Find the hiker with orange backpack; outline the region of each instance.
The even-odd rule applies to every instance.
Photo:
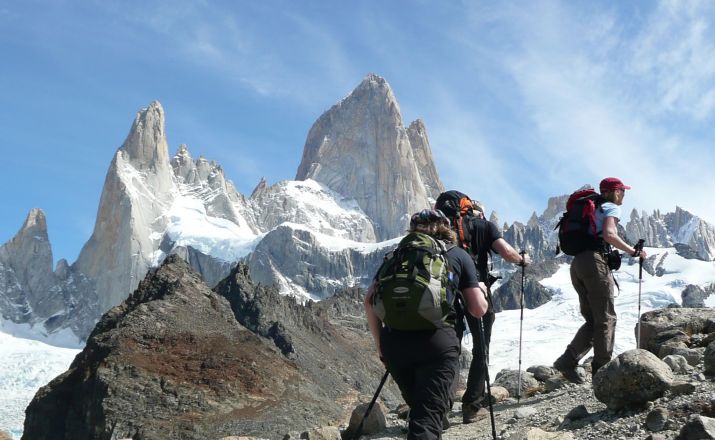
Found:
[[[554,363],[554,367],[563,374],[566,379],[575,383],[584,383],[577,370],[578,363],[593,347],[592,375],[610,360],[613,352],[616,321],[613,292],[614,282],[611,271],[620,267],[620,254],[616,251],[612,251],[611,246],[641,260],[646,259],[646,251],[629,246],[618,234],[617,227],[621,214],[621,208],[626,190],[632,189],[616,177],[606,177],[599,183],[600,194],[590,189],[578,191],[571,195],[567,203],[567,210],[557,226],[559,230],[559,247],[568,255],[574,255],[570,268],[572,285],[578,294],[580,311],[586,322],[581,326],[563,354]]]
[[[439,439],[451,402],[452,385],[458,373],[460,345],[454,302],[459,297],[464,301],[470,314],[480,317],[487,311],[487,302],[470,256],[462,249],[454,244],[455,237],[447,219],[440,211],[422,210],[411,217],[410,230],[394,251],[388,254],[370,286],[364,301],[368,323],[378,354],[398,386],[410,410],[407,439]]]
[[[486,284],[489,307],[487,313],[480,319],[483,323],[483,332],[480,331],[480,320],[469,315],[465,314],[470,331],[473,338],[472,358],[466,388],[462,398],[463,423],[471,423],[486,415],[486,408],[489,403],[486,391],[488,354],[492,328],[495,318],[491,290],[492,281],[489,274],[489,257],[492,252],[496,252],[506,261],[523,266],[529,265],[530,260],[527,254],[522,255],[511,246],[503,237],[499,229],[493,222],[486,220],[483,205],[460,192],[452,190],[444,192],[436,199],[435,208],[441,211],[449,218],[461,245],[472,256],[478,272],[480,280]],[[484,333],[484,340],[479,336]]]

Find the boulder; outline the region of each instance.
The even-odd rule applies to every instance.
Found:
[[[715,315],[712,308],[668,308],[650,311],[643,314],[641,320],[641,346],[655,354],[659,354],[660,344],[657,340],[659,334],[669,330],[680,330],[683,334],[688,335],[699,333],[707,334],[715,331]]]
[[[494,381],[494,385],[499,385],[507,390],[510,396],[515,397],[518,395],[525,397],[531,395],[536,391],[540,391],[540,384],[531,373],[524,371],[521,372],[521,391],[519,392],[519,370],[502,370],[497,375]]]
[[[652,432],[657,432],[662,431],[665,427],[668,420],[669,415],[669,411],[665,408],[660,407],[654,409],[647,414],[645,424],[647,429]]]
[[[664,392],[668,390],[673,380],[673,373],[669,366],[648,351],[640,349],[635,349],[623,353],[598,370],[593,379],[593,390],[596,398],[607,405],[609,409],[617,410],[629,406],[639,406],[663,396]]]
[[[689,420],[681,429],[678,439],[681,440],[702,440],[715,439],[715,419],[703,416],[698,414],[695,414],[690,416]]]
[[[703,357],[704,359],[704,365],[705,373],[710,374],[715,374],[715,341],[709,344],[706,349]]]
[[[382,431],[386,428],[386,415],[388,411],[381,402],[377,402],[372,408],[369,414],[365,417],[366,412],[370,403],[366,402],[358,405],[353,411],[351,415],[348,427],[342,436],[347,439],[352,439],[364,417],[365,418],[360,435],[369,435],[378,433]]]
[[[546,382],[550,378],[559,375],[559,372],[551,366],[532,366],[527,369],[527,373],[528,372],[532,373],[535,379],[542,382]]]
[[[696,366],[702,361],[703,357],[703,349],[683,348],[675,348],[671,354],[676,355],[682,356],[687,362],[691,366]]]
[[[309,430],[301,435],[301,438],[307,440],[340,440],[342,439],[340,431],[337,427],[331,426],[327,427],[321,427]]]
[[[672,355],[665,356],[662,360],[669,366],[674,373],[679,374],[688,374],[692,369],[688,364],[686,360],[683,356],[679,355],[672,354]]]

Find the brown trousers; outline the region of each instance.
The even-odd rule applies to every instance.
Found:
[[[588,353],[590,349],[594,348],[594,358],[592,362],[593,372],[610,361],[613,352],[616,321],[613,293],[614,282],[605,258],[602,254],[596,251],[584,251],[575,257],[570,267],[570,274],[573,286],[579,295],[580,312],[586,321],[579,329],[564,354],[574,365]]]

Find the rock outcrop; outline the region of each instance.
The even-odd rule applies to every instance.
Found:
[[[420,139],[418,155],[425,163],[429,189],[423,180],[415,158],[415,152],[403,123],[399,106],[391,88],[383,78],[371,74],[347,97],[324,113],[313,125],[307,137],[301,162],[296,174],[296,180],[312,179],[322,183],[343,196],[355,199],[363,211],[375,222],[377,240],[389,239],[402,235],[409,222],[409,215],[430,205],[430,198],[435,189],[442,187],[430,173],[431,167],[426,163],[431,159],[426,136],[422,137],[423,130],[414,127],[415,137]]]
[[[280,439],[291,430],[333,425],[349,416],[350,405],[361,395],[369,395],[383,368],[370,349],[371,341],[363,323],[360,331],[336,327],[329,319],[338,312],[328,304],[300,306],[293,298],[281,296],[276,291],[252,285],[245,266],[240,266],[212,292],[181,258],[170,255],[161,267],[149,273],[136,290],[127,300],[104,315],[92,333],[85,348],[76,358],[68,370],[39,391],[27,409],[24,439],[77,438],[95,439],[114,438],[172,438],[201,439],[240,434]],[[387,389],[385,397],[394,399],[395,392]],[[357,304],[362,293],[357,292],[352,296]]]

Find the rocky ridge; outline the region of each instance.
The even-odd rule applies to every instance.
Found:
[[[149,273],[127,300],[104,315],[89,338],[86,346],[66,372],[41,389],[28,407],[23,439],[72,438],[175,438],[196,439],[217,438],[233,434],[281,438],[290,431],[330,424],[347,417],[349,407],[358,397],[366,395],[374,386],[371,379],[380,375],[383,367],[370,353],[371,342],[363,320],[357,326],[343,327],[330,317],[356,322],[352,315],[361,302],[355,293],[339,296],[345,300],[341,307],[311,303],[305,306],[270,289],[252,285],[245,266],[240,265],[212,292],[181,258],[172,255],[157,269]],[[389,386],[385,396],[393,405],[396,401],[394,386]]]

